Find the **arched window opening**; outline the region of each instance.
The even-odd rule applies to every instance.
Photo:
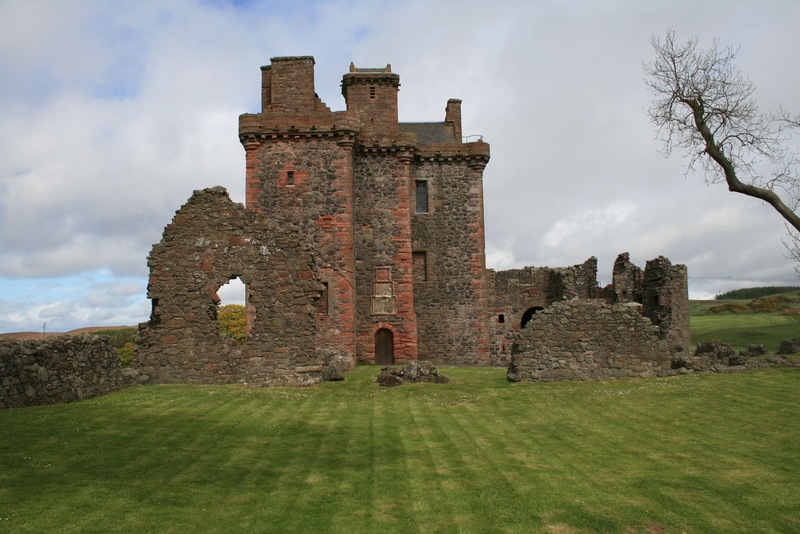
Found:
[[[220,300],[217,306],[217,318],[220,336],[233,339],[241,343],[245,341],[252,322],[252,314],[248,314],[246,293],[248,289],[239,277],[231,279],[217,290],[217,295]]]
[[[539,306],[535,306],[526,310],[523,315],[521,320],[520,327],[524,329],[530,321],[534,315],[544,308]]]

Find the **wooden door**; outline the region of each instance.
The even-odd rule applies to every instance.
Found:
[[[388,329],[379,329],[375,335],[375,364],[384,366],[387,365],[391,365],[394,363],[393,350],[393,333]]]

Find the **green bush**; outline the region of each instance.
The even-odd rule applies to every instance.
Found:
[[[220,328],[220,335],[234,339],[240,342],[244,342],[246,338],[246,311],[245,306],[236,304],[228,304],[220,307],[218,311],[218,320]]]
[[[722,313],[743,313],[747,312],[758,313],[773,313],[791,309],[800,299],[792,295],[779,294],[755,299],[748,302],[729,302],[713,306],[707,308],[706,312],[715,314]]]
[[[112,346],[117,349],[123,348],[127,343],[134,344],[138,329],[131,326],[131,328],[127,328],[115,329],[98,331],[92,332],[96,335],[101,335],[109,337]]]
[[[122,367],[129,367],[135,355],[134,345],[138,329],[133,328],[127,328],[104,330],[92,332],[95,335],[100,335],[108,337],[112,346],[117,351]]]
[[[747,311],[748,307],[742,304],[738,303],[728,303],[726,304],[709,307],[707,311],[710,313],[741,313]]]
[[[129,367],[135,355],[134,347],[132,342],[127,342],[123,347],[116,349],[118,354],[120,358],[121,365],[124,367]]]

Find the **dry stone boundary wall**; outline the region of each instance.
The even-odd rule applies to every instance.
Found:
[[[11,408],[71,402],[103,395],[134,384],[136,380],[137,371],[121,368],[118,354],[107,337],[84,334],[77,336],[63,336],[41,340],[0,340],[0,408]]]

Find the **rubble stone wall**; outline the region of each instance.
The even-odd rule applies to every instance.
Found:
[[[411,238],[411,227],[408,161],[395,155],[365,149],[358,157],[355,165],[354,192],[355,226],[358,230],[355,240],[357,351],[359,362],[375,363],[375,334],[388,323],[394,328],[393,355],[395,363],[405,363],[417,359],[417,323],[414,309]]]
[[[688,293],[688,279],[686,265],[674,265],[666,258],[661,256],[647,262],[643,274],[642,295],[643,315],[659,326],[662,339],[666,339],[672,352],[688,352],[691,346],[690,315]]]
[[[482,168],[477,165],[471,165],[463,159],[452,158],[452,161],[417,161],[414,166],[414,179],[427,183],[428,199],[428,212],[412,214],[413,248],[419,260],[415,268],[414,300],[419,327],[419,358],[437,363],[468,364],[489,364],[487,329],[487,299],[484,242]]]
[[[596,300],[573,300],[554,304],[537,314],[518,335],[512,350],[512,361],[507,375],[511,381],[599,380],[617,378],[652,377],[670,374],[671,354],[667,342],[659,337],[660,329],[640,313],[636,305],[609,304]]]
[[[522,327],[522,321],[528,311],[534,309],[543,309],[556,302],[571,299],[589,299],[597,297],[597,260],[592,256],[582,264],[562,268],[539,267],[529,267],[499,271],[489,270],[487,276],[490,288],[489,307],[491,314],[489,318],[491,364],[496,365],[508,365],[511,360],[511,349],[515,335]]]
[[[285,139],[260,138],[245,143],[248,161],[247,172],[247,208],[261,213],[281,228],[294,228],[305,236],[312,248],[315,267],[321,282],[327,285],[325,306],[321,306],[316,316],[317,326],[317,344],[319,348],[347,352],[351,358],[355,358],[355,311],[353,237],[353,207],[352,148],[346,136],[341,133],[325,137],[318,133],[324,128],[320,126],[313,135],[299,132]]]
[[[629,261],[629,252],[625,252],[618,255],[613,266],[612,277],[612,284],[613,302],[617,303],[634,302],[642,303],[642,296],[643,274],[642,269]]]
[[[257,385],[298,385],[320,381],[326,359],[341,356],[316,346],[315,313],[324,288],[315,275],[313,258],[307,238],[297,228],[281,227],[260,214],[230,200],[224,188],[217,187],[195,192],[166,228],[161,242],[154,246],[148,261],[150,272],[147,297],[153,301],[150,322],[140,324],[137,355],[133,364],[151,381],[165,383],[226,383],[239,382]],[[217,319],[218,288],[237,276],[246,284],[248,307],[252,321],[246,342],[240,345],[220,335]]]
[[[0,340],[0,408],[8,408],[71,402],[102,395],[134,384],[135,373],[121,368],[119,356],[107,337],[84,334],[77,336],[62,336],[40,340]]]

